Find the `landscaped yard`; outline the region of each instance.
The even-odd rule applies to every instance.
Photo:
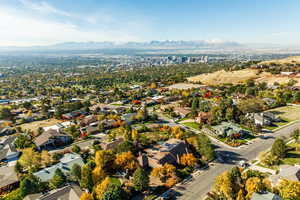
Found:
[[[274,123],[274,126],[269,126],[263,127],[269,130],[273,130],[283,126],[293,121],[300,120],[300,106],[282,106],[284,107],[279,107],[274,109],[268,110],[273,113],[277,116],[284,120],[283,122],[278,122]]]
[[[290,164],[288,165],[300,164],[300,144],[298,143],[292,143],[287,145],[289,146],[287,147],[294,148],[292,151],[288,151],[286,156],[287,157],[282,160],[283,164]]]
[[[199,124],[195,122],[184,122],[186,123],[181,123],[186,126],[197,130],[202,130],[199,128]]]
[[[300,120],[300,106],[286,106],[282,107],[279,107],[268,111],[272,112],[284,120],[288,121],[289,122],[297,120]],[[283,124],[277,124],[281,126]]]

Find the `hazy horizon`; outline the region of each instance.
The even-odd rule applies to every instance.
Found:
[[[41,1],[33,0],[0,0],[0,46],[25,46],[50,45],[65,42],[111,41],[122,42],[134,41],[141,42],[156,40],[185,40],[232,41],[240,43],[256,43],[290,45],[300,45],[300,40],[298,36],[300,31],[299,21],[300,15],[298,11],[300,7],[300,2],[295,0],[268,0],[264,1],[218,0],[202,1],[190,0],[182,2],[167,0],[162,2],[158,1],[115,0],[102,2],[94,0],[79,0],[75,2],[70,0],[45,0]]]

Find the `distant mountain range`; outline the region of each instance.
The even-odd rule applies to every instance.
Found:
[[[59,43],[54,45],[42,46],[20,47],[0,47],[0,50],[84,50],[107,49],[128,48],[137,49],[203,49],[210,48],[208,49],[225,48],[229,48],[246,47],[241,44],[236,42],[226,41],[207,41],[203,40],[195,41],[173,41],[167,40],[165,41],[161,41],[139,42],[128,42],[124,43],[108,42],[69,42]]]

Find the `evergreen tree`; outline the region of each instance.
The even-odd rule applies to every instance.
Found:
[[[50,186],[53,188],[58,188],[64,185],[66,181],[66,177],[60,169],[59,168],[57,169],[56,170],[53,177],[50,181]]]
[[[92,172],[89,166],[88,165],[84,165],[83,167],[82,165],[81,171],[81,175],[80,186],[83,188],[89,189],[91,192],[93,185]]]
[[[138,167],[135,171],[133,175],[133,182],[135,190],[140,191],[142,191],[148,188],[149,184],[149,177],[147,173],[140,167]]]
[[[285,157],[286,153],[286,146],[284,140],[280,138],[277,138],[273,144],[271,150],[271,155],[277,158],[281,159]]]
[[[79,165],[75,163],[72,167],[71,172],[71,176],[77,181],[79,181],[81,178],[81,169],[80,165]]]

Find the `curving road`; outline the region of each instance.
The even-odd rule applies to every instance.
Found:
[[[194,176],[193,180],[174,189],[178,193],[177,199],[188,200],[200,200],[204,198],[206,194],[210,191],[216,177],[223,172],[231,168],[238,163],[241,159],[248,160],[252,160],[256,158],[260,152],[269,149],[273,143],[276,137],[284,136],[289,137],[290,133],[294,130],[300,126],[300,122],[296,122],[285,127],[273,133],[268,133],[263,137],[254,139],[251,143],[240,148],[233,149],[225,146],[218,143],[214,141],[211,141],[217,146],[217,154],[222,156],[224,159],[224,163],[217,163],[201,173],[200,175]]]

